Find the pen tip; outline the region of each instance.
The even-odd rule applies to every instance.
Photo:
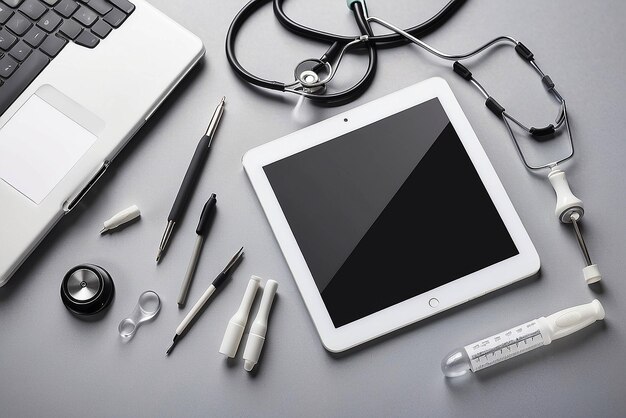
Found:
[[[103,228],[100,232],[100,234],[104,234],[107,230],[107,228]]]
[[[166,356],[168,356],[174,348],[177,343],[180,336],[179,334],[176,334],[173,339],[173,343],[171,345],[167,350],[166,352]]]
[[[224,96],[223,95],[220,103],[225,103],[226,97]]]
[[[156,262],[159,263],[161,258],[162,251],[160,250],[159,250],[156,258]]]

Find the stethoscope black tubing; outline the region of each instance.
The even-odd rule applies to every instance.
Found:
[[[243,7],[233,20],[227,34],[226,43],[226,53],[228,61],[237,74],[246,81],[254,85],[264,88],[280,91],[284,91],[286,87],[284,83],[280,82],[263,79],[252,74],[245,69],[238,61],[235,54],[235,43],[237,34],[247,19],[263,5],[272,0],[251,0]],[[359,82],[347,90],[337,93],[318,95],[311,95],[307,97],[316,103],[331,106],[335,106],[343,104],[353,100],[364,92],[371,83],[374,77],[376,71],[377,57],[377,52],[373,45],[368,42],[369,61],[367,70]],[[369,36],[373,34],[372,30],[366,19],[365,12],[360,3],[356,3],[352,8],[358,25],[361,32]]]
[[[269,0],[251,0],[242,8],[232,21],[227,34],[225,46],[227,58],[231,66],[240,77],[249,83],[263,88],[280,91],[285,91],[285,83],[263,79],[252,74],[245,69],[238,61],[235,54],[235,41],[238,33],[247,19]]]
[[[285,13],[283,9],[283,4],[284,0],[273,0],[274,13],[279,22],[288,30],[301,36],[309,39],[331,43],[335,42],[346,44],[354,40],[356,36],[349,36],[333,34],[310,28],[296,22],[289,18]],[[424,36],[434,31],[444,24],[466,0],[450,0],[439,12],[427,20],[404,31],[416,37]],[[369,39],[378,47],[392,47],[408,43],[409,42],[404,36],[394,33],[372,36]]]
[[[351,7],[362,35],[367,34],[370,38],[364,45],[368,48],[369,56],[368,68],[364,76],[352,87],[344,91],[336,93],[316,95],[306,95],[309,99],[319,104],[335,106],[347,103],[355,99],[363,93],[372,82],[376,71],[377,63],[377,55],[376,46],[389,47],[405,43],[405,38],[398,34],[390,34],[375,36],[366,18],[365,10],[360,2],[355,2]],[[247,82],[262,88],[280,91],[285,91],[285,83],[263,79],[247,71],[238,61],[235,54],[235,43],[237,34],[247,19],[263,5],[271,0],[250,0],[240,11],[233,20],[228,31],[225,46],[227,58],[231,66],[239,76]],[[346,45],[357,37],[330,34],[306,27],[295,22],[288,18],[282,9],[283,0],[273,0],[274,11],[281,24],[289,30],[299,35],[315,40]],[[418,36],[431,32],[441,26],[465,0],[450,0],[443,9],[426,21],[407,30],[411,34]]]
[[[331,106],[337,106],[345,104],[355,99],[364,93],[373,80],[376,72],[378,59],[376,47],[368,40],[367,45],[369,56],[368,67],[362,78],[354,85],[348,89],[341,92],[327,94],[306,96],[308,99],[320,105]],[[351,9],[355,15],[356,22],[362,35],[373,36],[372,28],[367,20],[365,11],[360,3],[354,3]]]

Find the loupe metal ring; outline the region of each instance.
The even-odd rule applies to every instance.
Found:
[[[70,269],[65,275],[62,281],[60,290],[61,298],[66,308],[76,315],[93,315],[100,312],[109,306],[114,296],[114,284],[112,279],[108,272],[103,268],[99,266],[90,264],[81,264]]]

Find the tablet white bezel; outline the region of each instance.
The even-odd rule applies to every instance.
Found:
[[[535,274],[540,268],[539,257],[508,196],[478,139],[446,81],[436,77],[378,99],[248,151],[243,158],[243,165],[262,206],[325,348],[333,352],[343,351],[460,304]],[[465,148],[515,244],[519,251],[517,255],[338,328],[334,326],[303,255],[284,215],[262,167],[365,126],[434,98],[438,98]],[[415,265],[415,274],[419,276],[419,265]]]

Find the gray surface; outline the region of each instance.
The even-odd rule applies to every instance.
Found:
[[[190,76],[126,149],[91,195],[49,235],[6,287],[0,289],[0,416],[581,416],[624,416],[626,286],[623,275],[626,190],[623,102],[625,88],[623,51],[625,2],[470,0],[446,27],[427,39],[445,51],[462,51],[498,34],[511,34],[533,49],[541,66],[551,75],[568,101],[577,147],[576,159],[566,167],[572,188],[586,202],[585,232],[590,251],[604,274],[603,285],[595,290],[586,287],[581,276],[582,259],[570,229],[559,224],[553,215],[554,195],[546,179],[525,172],[500,121],[486,111],[477,92],[437,62],[409,47],[381,52],[378,76],[366,95],[344,108],[320,109],[307,105],[296,116],[293,98],[271,98],[247,88],[230,72],[222,47],[229,21],[245,1],[153,0],[156,6],[204,39],[208,52],[204,65]],[[472,302],[339,357],[324,351],[260,207],[239,162],[244,151],[349,108],[435,75],[442,75],[449,81],[529,232],[543,261],[540,276]],[[450,349],[539,316],[594,299],[599,297],[607,312],[607,320],[568,338],[468,378],[446,381],[439,370],[440,360]],[[234,313],[251,273],[280,281],[265,349],[256,374],[246,374],[240,357],[230,362],[217,353],[228,318]],[[194,242],[193,232],[202,206],[212,191],[218,194],[217,215],[188,297],[196,301],[218,270],[241,245],[245,245],[246,257],[225,289],[215,298],[169,359],[163,355],[184,312],[176,307],[176,297]],[[517,115],[538,125],[550,122],[556,110],[529,68],[508,49],[473,67],[477,76]],[[325,47],[286,36],[267,8],[263,9],[242,32],[242,63],[269,77],[286,79],[299,59],[321,55]],[[153,262],[170,206],[196,143],[221,95],[227,95],[228,105],[209,161],[187,215],[160,267]],[[118,294],[107,315],[98,322],[85,322],[70,316],[59,299],[59,283],[66,270],[82,261],[104,265],[114,277]],[[342,1],[287,2],[286,11],[303,23],[352,34],[355,26]],[[148,288],[160,293],[164,307],[154,322],[143,325],[130,343],[122,344],[116,330],[119,321],[131,312],[140,294]],[[443,1],[402,2],[370,1],[370,12],[406,26],[436,10]],[[97,236],[103,220],[134,202],[142,208],[142,220],[110,236]],[[349,59],[341,77],[361,70],[356,59]]]

